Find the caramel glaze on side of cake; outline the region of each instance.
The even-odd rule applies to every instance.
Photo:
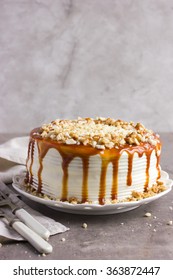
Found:
[[[158,153],[161,147],[160,141],[156,146],[146,143],[141,143],[140,145],[132,146],[126,145],[118,148],[106,149],[103,151],[94,148],[90,146],[78,145],[68,145],[49,139],[44,139],[39,135],[40,127],[31,131],[29,146],[28,151],[28,157],[27,161],[29,160],[29,156],[31,156],[31,160],[29,168],[27,172],[26,182],[31,186],[33,182],[33,178],[32,167],[33,163],[34,147],[37,142],[39,157],[39,164],[40,164],[38,172],[38,187],[37,192],[41,194],[42,188],[42,180],[43,160],[49,149],[54,148],[59,152],[62,158],[63,179],[62,182],[62,192],[61,201],[67,201],[68,193],[68,168],[72,160],[76,157],[81,158],[83,166],[82,198],[82,203],[88,202],[88,182],[89,160],[91,156],[99,154],[101,158],[102,162],[100,178],[100,184],[99,199],[98,197],[99,204],[103,205],[105,204],[106,182],[106,177],[108,164],[112,163],[113,167],[111,199],[113,200],[117,199],[118,187],[118,173],[119,159],[121,155],[124,151],[128,153],[128,163],[127,182],[127,186],[132,186],[132,174],[133,158],[135,151],[141,158],[145,153],[147,162],[146,167],[146,176],[144,188],[147,189],[149,182],[149,175],[150,161],[151,153],[155,150],[157,160],[156,165],[158,172],[158,180],[160,177],[160,169],[159,165],[160,159],[160,153]]]

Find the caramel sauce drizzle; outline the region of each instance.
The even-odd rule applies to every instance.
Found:
[[[70,163],[73,159],[73,157],[67,157],[63,156],[65,157],[62,156],[62,166],[63,172],[62,187],[62,192],[61,201],[67,201],[68,199],[68,175],[69,177],[68,172],[68,167]]]
[[[82,203],[84,203],[88,201],[88,180],[89,164],[89,157],[84,158],[82,159],[83,165],[83,175],[82,190]]]
[[[29,170],[28,166],[30,155],[31,148],[32,142],[30,139],[28,147],[28,152],[26,162],[26,169],[27,171],[25,181],[27,183],[29,183]]]
[[[27,167],[26,182],[30,184],[31,186],[33,182],[33,174],[32,170],[33,162],[34,152],[35,140],[31,138],[30,139],[28,150],[28,155],[27,159],[26,166],[28,166],[29,158],[29,157],[31,153],[31,162],[28,170],[28,167]]]
[[[133,159],[134,154],[132,154],[128,153],[128,166],[127,181],[127,186],[131,186],[132,184],[132,173]]]
[[[158,150],[155,151],[156,155],[156,160],[157,158],[156,166],[158,173],[157,179],[159,179],[161,176],[160,162],[160,151],[158,156],[157,151]],[[161,148],[161,144],[159,147],[159,152]]]
[[[50,148],[54,148],[58,151],[62,158],[62,168],[63,172],[62,185],[62,190],[61,201],[68,201],[68,176],[69,178],[68,170],[70,162],[76,157],[81,158],[82,162],[83,169],[82,192],[82,203],[88,202],[88,184],[89,164],[89,160],[90,156],[99,154],[101,158],[102,164],[101,166],[99,196],[98,199],[101,205],[105,204],[106,186],[106,179],[108,164],[112,163],[113,170],[112,177],[112,183],[111,198],[112,200],[117,199],[118,191],[118,179],[119,159],[122,153],[125,151],[128,153],[128,159],[127,186],[132,186],[132,180],[133,159],[135,151],[141,158],[145,153],[146,157],[146,180],[143,188],[147,188],[149,183],[149,177],[150,159],[152,151],[155,150],[157,159],[156,166],[158,173],[158,178],[160,178],[160,168],[159,166],[160,156],[157,155],[157,151],[162,147],[159,143],[156,147],[146,143],[139,146],[126,146],[117,148],[103,150],[103,151],[92,148],[94,147],[79,145],[67,145],[54,141],[50,139],[42,139],[39,135],[34,133],[39,131],[39,129],[36,129],[31,132],[31,138],[29,143],[27,163],[28,163],[30,154],[31,156],[31,161],[29,169],[30,179],[28,184],[32,185],[33,181],[32,164],[33,166],[34,147],[35,141],[37,142],[39,158],[38,181],[38,188],[37,192],[42,192],[42,182],[43,160],[45,156]]]
[[[149,175],[150,161],[152,151],[150,151],[150,152],[146,154],[146,180],[144,186],[145,189],[147,189],[149,184]]]
[[[99,199],[99,204],[104,205],[105,203],[106,186],[106,177],[108,164],[109,162],[103,159],[102,160],[101,172],[100,179],[100,184]]]
[[[118,191],[118,175],[119,161],[119,157],[121,156],[117,156],[112,162],[113,168],[113,179],[112,184],[111,199],[113,200],[117,199]]]
[[[45,156],[46,155],[48,150],[47,149],[45,150],[42,146],[42,142],[39,142],[37,141],[38,152],[39,160],[38,178],[38,187],[37,192],[40,193],[42,189],[42,178],[41,174],[42,176],[43,164],[43,160]]]

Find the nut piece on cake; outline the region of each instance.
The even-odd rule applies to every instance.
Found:
[[[104,150],[105,148],[110,149],[118,146],[131,145],[140,145],[140,143],[148,143],[154,146],[156,146],[158,142],[158,137],[152,131],[147,129],[140,123],[127,122],[120,120],[116,120],[109,118],[104,118],[100,117],[95,119],[89,118],[79,118],[76,120],[60,120],[58,119],[48,124],[44,124],[42,127],[41,138],[50,138],[52,139],[68,145],[82,144],[86,146],[91,146],[97,149]]]

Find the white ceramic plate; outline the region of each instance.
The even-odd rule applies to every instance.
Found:
[[[165,171],[161,171],[161,178],[164,182],[167,188],[166,190],[154,196],[137,201],[131,202],[125,202],[114,204],[107,204],[103,205],[95,204],[72,204],[67,202],[63,202],[52,200],[50,200],[38,197],[26,192],[24,189],[23,185],[24,175],[22,174],[13,177],[13,186],[16,191],[33,201],[46,205],[54,209],[59,211],[77,214],[98,215],[102,215],[119,213],[129,211],[134,209],[144,204],[147,204],[163,196],[168,193],[172,188],[173,182],[170,178],[169,180],[169,176]]]

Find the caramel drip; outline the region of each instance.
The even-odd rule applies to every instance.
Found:
[[[29,170],[28,166],[30,155],[32,141],[29,141],[28,147],[28,151],[26,163],[26,167],[27,173],[26,174],[25,183],[28,183],[29,181]]]
[[[29,182],[29,184],[32,185],[33,181],[33,174],[32,169],[33,163],[34,151],[35,141],[33,140],[31,140],[31,147],[30,145],[31,149],[31,154],[30,152],[31,156],[31,161],[29,169],[30,179],[28,176]]]
[[[49,149],[50,148],[46,146],[46,147],[44,146],[42,142],[38,142],[37,140],[38,153],[39,161],[39,167],[37,177],[38,175],[38,187],[37,192],[40,193],[42,189],[42,176],[43,164],[43,160]]]
[[[158,173],[157,179],[159,179],[161,176],[160,161],[160,150],[161,148],[159,144],[158,150],[157,148],[155,152],[157,161],[156,162],[156,166]],[[159,150],[159,154],[158,156],[158,152]]]
[[[31,147],[33,141],[31,140],[30,139],[28,146],[28,151],[26,163],[26,167],[28,164],[30,155]]]
[[[146,190],[149,184],[149,175],[150,161],[152,151],[148,151],[150,152],[146,153],[146,178],[144,186],[144,187]]]
[[[133,154],[129,153],[128,154],[128,166],[127,181],[127,186],[131,186],[132,184],[132,174],[133,160],[134,152]]]
[[[40,165],[38,171],[38,187],[37,192],[40,193],[42,189],[42,177],[43,163],[43,158],[39,157],[39,163]]]
[[[131,146],[127,145],[122,147],[112,149],[108,149],[101,151],[89,146],[77,145],[68,145],[56,142],[50,139],[42,139],[39,135],[39,129],[36,129],[31,132],[31,137],[28,149],[28,154],[27,163],[28,165],[29,157],[31,157],[31,161],[28,170],[30,177],[29,183],[32,184],[33,182],[33,175],[32,171],[34,151],[34,145],[36,140],[38,147],[39,160],[38,179],[38,192],[42,192],[42,179],[43,163],[43,159],[50,148],[55,148],[60,154],[62,158],[62,168],[63,172],[62,185],[62,195],[60,199],[64,201],[68,200],[68,182],[69,176],[68,169],[71,162],[75,157],[81,158],[83,167],[82,192],[82,203],[88,201],[88,182],[89,164],[89,160],[90,156],[100,155],[102,162],[100,177],[100,185],[99,194],[98,201],[99,199],[99,204],[103,205],[105,203],[106,195],[106,177],[108,165],[110,163],[112,163],[113,170],[112,177],[112,183],[111,198],[112,200],[117,199],[118,191],[118,179],[119,159],[121,155],[124,151],[128,153],[128,169],[126,183],[127,181],[127,186],[132,186],[132,180],[133,158],[135,151],[141,158],[145,153],[146,157],[146,178],[144,187],[147,188],[149,183],[149,177],[150,159],[152,151],[155,150],[156,152],[156,159],[157,157],[156,167],[158,171],[158,179],[160,176],[160,168],[159,166],[160,156],[157,155],[157,150],[159,150],[161,146],[159,143],[156,148],[148,143],[144,143],[139,146]]]
[[[109,161],[107,161],[103,159],[102,160],[101,174],[100,177],[100,183],[99,198],[99,204],[104,205],[105,203],[106,186],[106,177],[107,169]]]
[[[112,161],[113,169],[113,177],[112,184],[111,199],[113,200],[117,199],[118,193],[118,175],[119,161],[119,157],[116,158],[116,159]]]
[[[62,186],[62,192],[61,201],[67,201],[68,199],[68,176],[69,178],[68,173],[68,167],[73,158],[74,157],[68,157],[62,156],[62,161],[63,159],[62,164],[63,173]]]
[[[83,175],[82,190],[82,203],[84,203],[88,201],[88,179],[89,163],[89,157],[84,157],[86,158],[82,158],[83,166]]]
[[[159,162],[160,164],[160,156],[157,156],[156,169],[157,167],[158,174],[157,178],[158,180],[161,176],[161,172]]]

